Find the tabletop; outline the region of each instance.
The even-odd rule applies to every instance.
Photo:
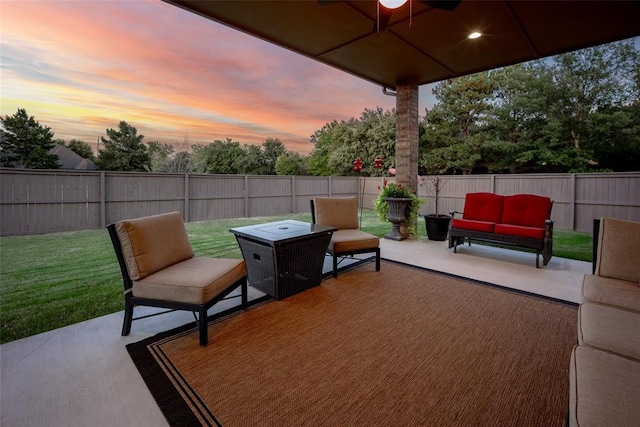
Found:
[[[283,220],[279,221],[232,228],[229,230],[237,236],[247,237],[270,244],[280,243],[284,243],[288,241],[297,240],[319,234],[336,231],[338,228],[310,223],[296,220]]]

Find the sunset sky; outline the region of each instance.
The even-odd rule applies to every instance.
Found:
[[[155,141],[174,144],[180,151],[184,144],[207,143],[228,138],[243,144],[261,144],[267,138],[279,138],[290,151],[307,154],[313,149],[309,136],[328,122],[358,117],[367,108],[392,109],[396,99],[383,94],[379,86],[203,18],[157,0],[60,1],[0,0],[0,24],[1,28],[0,65],[1,116],[12,115],[23,107],[43,125],[51,128],[55,139],[80,139],[90,144],[95,150],[97,141],[107,128],[117,128],[121,119],[135,126],[146,142]],[[432,105],[431,86],[421,86],[420,91],[420,115]]]

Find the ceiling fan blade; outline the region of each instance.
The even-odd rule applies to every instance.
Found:
[[[461,0],[417,0],[421,3],[425,5],[433,8],[445,10],[449,11],[453,11],[461,2]]]

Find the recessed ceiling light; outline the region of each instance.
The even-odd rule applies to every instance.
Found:
[[[478,32],[473,32],[468,35],[469,40],[470,39],[476,39],[482,36],[482,33]]]

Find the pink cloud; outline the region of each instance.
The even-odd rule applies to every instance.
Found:
[[[193,143],[229,137],[242,143],[261,143],[266,137],[280,138],[290,150],[307,153],[313,148],[309,141],[310,135],[328,122],[358,117],[365,108],[394,108],[395,100],[382,94],[380,88],[370,83],[158,1],[55,1],[3,1],[1,21],[3,29],[2,47],[36,53],[31,62],[38,61],[38,67],[27,68],[25,64],[3,57],[1,87],[3,94],[2,115],[15,113],[15,106],[24,107],[42,123],[51,127],[57,138],[69,139],[78,137],[91,143],[109,127],[116,127],[119,120],[124,120],[144,131],[145,141],[182,142],[187,134]],[[30,90],[35,84],[42,90],[32,95]]]

